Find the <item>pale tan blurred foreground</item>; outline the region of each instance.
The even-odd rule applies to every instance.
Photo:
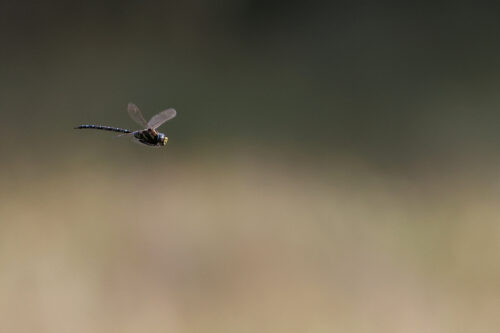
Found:
[[[332,161],[294,163],[290,160],[251,158],[243,153],[233,158],[195,159],[141,167],[96,166],[95,162],[76,161],[55,169],[36,179],[4,179],[0,194],[0,332],[497,332],[500,328],[500,173],[483,182],[456,175],[443,178],[420,175],[408,178],[383,175],[352,161],[343,164]]]

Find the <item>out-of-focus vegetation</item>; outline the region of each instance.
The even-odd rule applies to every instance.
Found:
[[[494,332],[498,325],[499,231],[498,186],[454,177],[443,179],[421,178],[416,182],[378,175],[357,164],[332,160],[325,164],[291,165],[293,161],[279,160],[250,151],[216,154],[217,159],[191,159],[165,164],[123,168],[91,162],[73,161],[63,169],[28,184],[5,180],[2,192],[0,238],[0,322],[5,331],[73,332],[142,331],[216,332],[225,331],[297,332],[308,331],[442,332],[471,331]]]
[[[500,236],[498,130],[500,48],[495,38],[500,31],[496,8],[451,3],[377,4],[254,1],[174,1],[161,4],[122,1],[75,3],[2,2],[0,10],[0,110],[3,127],[0,136],[0,326],[1,332],[226,332],[367,332],[496,332],[500,326]],[[166,149],[149,149],[106,133],[72,130],[76,124],[93,123],[136,129],[126,113],[127,102],[136,102],[147,117],[169,106],[178,109],[178,117],[161,127],[170,138]]]

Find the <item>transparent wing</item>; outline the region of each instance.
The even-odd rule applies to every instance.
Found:
[[[133,136],[135,132],[130,132],[132,133],[126,133],[120,134],[115,136],[114,138],[118,138],[126,136],[133,137]]]
[[[141,126],[141,129],[145,129],[149,126],[148,125],[141,112],[138,107],[134,104],[129,102],[128,107],[128,111],[129,115],[135,122]]]
[[[159,127],[164,123],[169,120],[175,117],[177,113],[175,109],[171,108],[166,110],[165,110],[152,117],[150,121],[147,124],[147,128],[155,129]]]

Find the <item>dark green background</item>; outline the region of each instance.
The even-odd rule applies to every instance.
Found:
[[[17,154],[70,142],[71,149],[84,145],[116,148],[117,144],[102,137],[94,140],[86,134],[68,131],[77,123],[97,123],[129,127],[134,125],[125,113],[129,100],[139,105],[147,117],[167,107],[176,107],[180,116],[165,128],[172,142],[186,151],[193,146],[242,142],[277,147],[290,146],[323,154],[350,153],[368,159],[397,162],[407,165],[424,160],[497,149],[498,143],[500,54],[498,9],[493,7],[452,2],[410,4],[406,3],[338,2],[223,1],[151,2],[121,1],[76,3],[31,1],[27,2],[3,2],[0,9],[2,49],[0,55],[0,109],[3,121],[3,136],[16,139],[3,140],[2,144],[24,146]]]

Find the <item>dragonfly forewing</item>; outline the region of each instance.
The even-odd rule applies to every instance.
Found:
[[[162,125],[162,124],[171,119],[175,117],[177,113],[175,109],[171,108],[168,109],[163,111],[152,117],[150,121],[147,124],[147,128],[156,129]]]

